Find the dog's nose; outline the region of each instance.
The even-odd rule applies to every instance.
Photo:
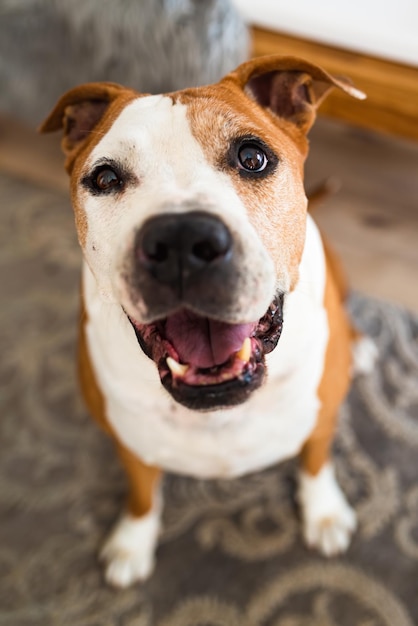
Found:
[[[224,223],[218,217],[199,211],[194,211],[182,214],[165,214],[149,219],[137,233],[135,243],[135,254],[138,269],[145,270],[157,281],[168,286],[181,296],[186,288],[195,279],[203,280],[210,275],[214,268],[218,271],[227,266],[232,255],[232,238],[230,232]]]

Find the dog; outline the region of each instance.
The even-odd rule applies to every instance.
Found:
[[[90,412],[113,439],[129,481],[129,502],[101,552],[107,581],[120,588],[151,575],[162,513],[161,475],[164,470],[201,478],[232,478],[259,470],[300,454],[298,497],[305,541],[328,556],[347,550],[357,520],[336,480],[330,453],[338,410],[348,390],[353,369],[353,348],[362,344],[343,307],[346,290],[339,265],[308,213],[303,183],[303,168],[308,149],[307,133],[314,121],[318,105],[335,86],[355,98],[366,97],[345,79],[338,79],[309,62],[293,57],[268,56],[247,61],[216,84],[159,95],[145,95],[112,83],[89,83],[66,92],[41,127],[42,133],[63,130],[62,145],[69,174],[77,232],[84,255],[79,353],[80,383]]]

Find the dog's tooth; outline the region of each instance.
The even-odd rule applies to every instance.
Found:
[[[167,357],[166,362],[173,375],[174,375],[178,377],[183,377],[187,372],[189,368],[189,365],[179,364],[176,360],[171,357]]]
[[[244,341],[241,348],[236,354],[236,355],[239,359],[245,363],[246,363],[250,360],[252,348],[251,347],[251,340],[248,336]]]

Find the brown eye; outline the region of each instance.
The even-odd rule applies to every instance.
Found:
[[[107,167],[100,170],[95,176],[93,182],[95,188],[99,191],[106,191],[122,186],[122,181],[113,169]]]
[[[239,148],[238,155],[239,165],[245,170],[249,172],[261,172],[266,168],[268,161],[266,154],[260,147],[253,143],[245,143]]]

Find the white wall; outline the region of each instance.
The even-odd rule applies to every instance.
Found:
[[[249,22],[275,30],[337,46],[418,66],[418,0],[324,0],[232,0]]]

